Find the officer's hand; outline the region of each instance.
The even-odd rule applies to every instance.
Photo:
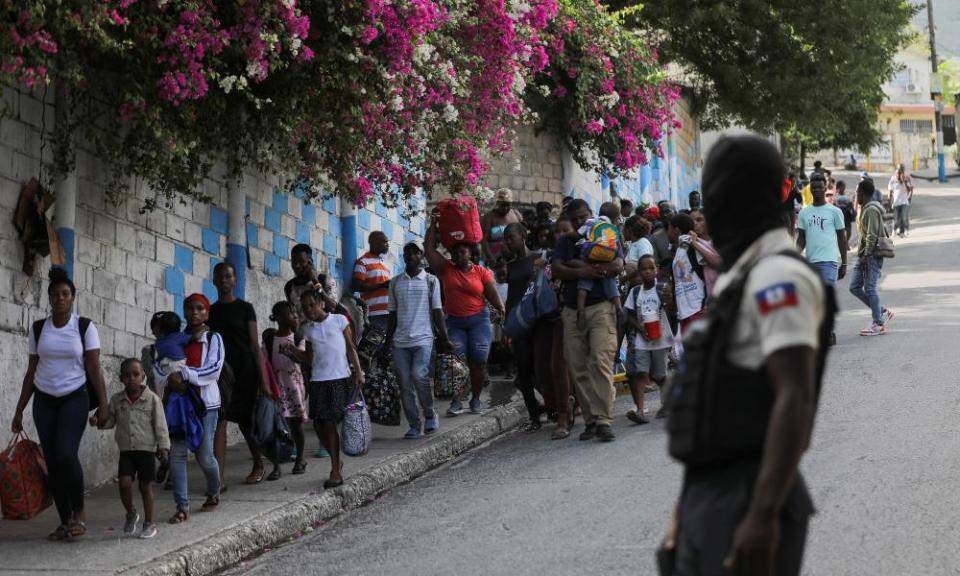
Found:
[[[779,526],[776,515],[768,517],[748,512],[737,528],[734,534],[732,548],[724,563],[725,568],[734,576],[774,576],[774,557],[779,541]]]

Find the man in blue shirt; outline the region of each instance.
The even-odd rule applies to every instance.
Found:
[[[838,279],[845,278],[847,262],[847,248],[846,229],[843,212],[837,207],[826,202],[826,180],[822,173],[812,172],[810,183],[814,203],[801,209],[798,220],[798,246],[801,251],[805,250],[806,258],[820,273],[825,283],[834,287]]]

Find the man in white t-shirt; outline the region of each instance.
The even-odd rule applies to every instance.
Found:
[[[910,176],[906,173],[904,165],[900,164],[896,172],[892,177],[888,185],[888,197],[894,212],[894,227],[899,237],[904,238],[909,230],[909,213],[914,188]]]

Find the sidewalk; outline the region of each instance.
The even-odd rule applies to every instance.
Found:
[[[347,510],[363,505],[384,491],[420,475],[510,429],[526,419],[521,402],[513,400],[516,393],[511,380],[495,380],[485,391],[485,400],[491,408],[481,416],[466,414],[452,418],[444,416],[448,401],[436,402],[441,418],[440,433],[413,442],[402,438],[407,428],[374,426],[374,442],[368,455],[358,458],[344,457],[344,486],[324,492],[321,485],[329,474],[329,459],[315,458],[319,442],[310,428],[307,438],[308,469],[304,475],[289,475],[293,463],[283,464],[284,477],[276,481],[250,486],[242,484],[252,465],[245,444],[228,448],[226,483],[229,488],[216,512],[204,513],[199,511],[203,498],[202,474],[194,462],[188,464],[192,517],[186,524],[170,525],[165,522],[175,511],[172,493],[155,484],[155,518],[160,532],[153,540],[140,540],[122,536],[124,513],[115,483],[96,489],[86,499],[88,535],[72,543],[48,542],[44,537],[57,526],[56,513],[53,505],[31,521],[0,520],[0,574],[207,574],[229,566],[249,556],[282,543]],[[135,488],[134,502],[143,513],[139,495]]]

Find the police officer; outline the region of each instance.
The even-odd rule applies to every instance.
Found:
[[[705,319],[693,325],[684,342],[687,364],[678,373],[670,393],[668,424],[671,454],[685,465],[684,482],[673,525],[665,541],[665,548],[673,550],[673,574],[680,576],[751,575],[794,576],[800,573],[809,517],[815,509],[797,465],[808,444],[814,417],[827,335],[832,327],[833,299],[815,271],[798,255],[782,218],[782,187],[785,171],[780,155],[769,142],[751,135],[720,140],[711,151],[703,171],[704,210],[714,242],[724,261],[724,274],[719,278]]]

